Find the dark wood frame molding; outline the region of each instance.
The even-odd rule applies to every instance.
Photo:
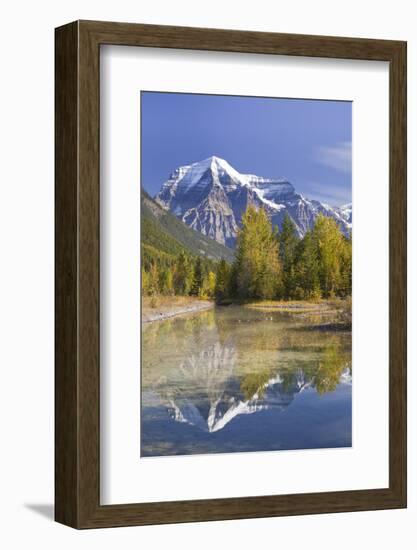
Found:
[[[406,507],[406,42],[394,41],[269,33],[86,21],[77,21],[56,29],[56,102],[56,328],[55,477],[55,521],[77,528],[92,528],[167,523],[401,508]],[[119,505],[100,505],[99,494],[99,375],[99,64],[100,46],[105,44],[300,56],[389,61],[390,95],[390,218],[389,269],[390,285],[389,342],[390,346],[389,383],[389,488],[320,493]]]

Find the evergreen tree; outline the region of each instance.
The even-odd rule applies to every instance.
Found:
[[[340,281],[339,295],[343,296],[347,296],[351,295],[352,291],[352,240],[350,234],[348,238],[344,238],[343,245],[341,251]]]
[[[159,278],[159,284],[160,292],[165,295],[172,295],[174,291],[173,278],[172,270],[169,268],[165,268],[160,271]]]
[[[296,250],[299,240],[296,233],[296,228],[294,223],[287,213],[284,218],[281,232],[279,235],[279,254],[282,267],[282,273],[283,293],[285,298],[289,299],[293,297],[295,288],[295,276],[294,267]]]
[[[142,294],[146,296],[147,295],[149,294],[149,273],[143,268],[142,267],[141,274],[141,286]]]
[[[222,258],[218,265],[215,280],[215,286],[214,295],[217,301],[219,302],[231,295],[230,281],[231,283],[231,269],[228,263]]]
[[[239,263],[237,257],[230,268],[228,286],[228,296],[234,298],[238,298],[239,295],[238,290],[238,277]]]
[[[213,271],[209,271],[205,277],[204,276],[202,287],[200,291],[200,297],[205,298],[213,298],[215,293],[216,281],[216,276],[214,272]]]
[[[196,261],[194,269],[194,273],[192,285],[190,292],[190,294],[196,296],[200,295],[202,289],[203,283],[203,279],[202,262],[200,257],[198,257]]]
[[[297,299],[318,299],[321,295],[319,273],[319,268],[318,253],[311,231],[307,231],[303,239],[299,241],[296,249],[294,269],[295,283],[294,297]]]
[[[207,276],[207,296],[210,298],[214,298],[214,296],[216,285],[216,275],[213,271],[209,271],[208,275]]]
[[[176,266],[174,278],[174,283],[175,293],[179,295],[188,295],[190,291],[192,284],[192,267],[185,253],[181,252],[178,257],[176,262]]]

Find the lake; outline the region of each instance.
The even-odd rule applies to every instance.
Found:
[[[142,325],[141,400],[141,457],[157,456],[348,447],[352,444],[352,413],[351,331],[328,312],[296,313],[233,305],[214,309],[193,315]]]

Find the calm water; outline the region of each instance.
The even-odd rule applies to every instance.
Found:
[[[302,449],[351,446],[351,332],[333,329],[328,317],[265,311],[238,306],[222,307],[190,317],[178,317],[170,320],[144,325],[142,336],[142,362],[141,455],[146,456]]]

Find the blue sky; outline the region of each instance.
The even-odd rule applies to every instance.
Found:
[[[285,177],[292,183],[297,191],[310,198],[314,198],[333,205],[340,205],[351,201],[351,178],[352,102],[293,99],[247,97],[149,92],[141,92],[141,171],[142,185],[153,196],[159,191],[162,184],[177,167],[199,161],[213,155],[223,158],[241,173],[250,173],[265,177]]]

